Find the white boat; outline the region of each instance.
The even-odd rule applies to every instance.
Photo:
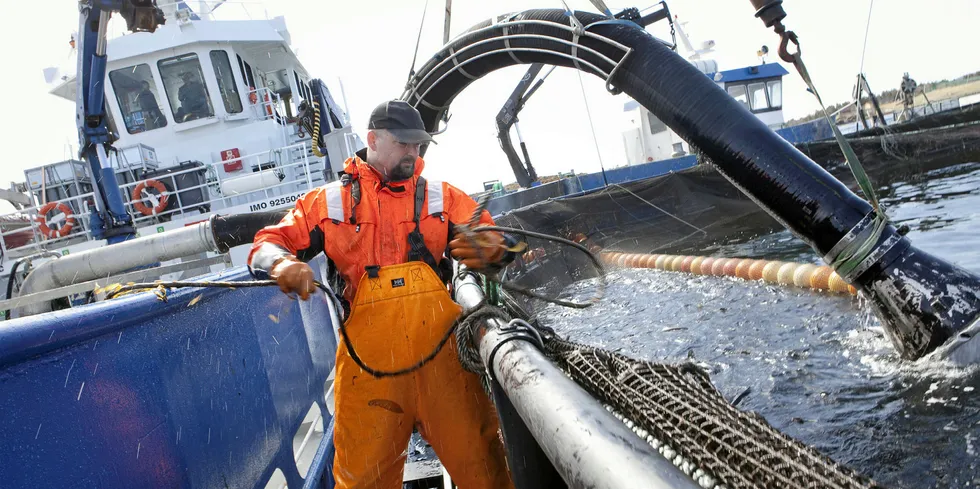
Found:
[[[106,106],[116,151],[108,155],[139,237],[161,233],[203,221],[215,214],[227,215],[288,208],[307,191],[336,180],[345,160],[365,145],[352,129],[346,110],[337,103],[326,86],[305,68],[293,48],[284,17],[224,21],[218,8],[195,10],[182,1],[158,3],[167,21],[153,33],[135,33],[113,38],[107,44]],[[0,284],[6,285],[8,303],[28,273],[46,260],[106,246],[106,240],[92,237],[90,221],[96,195],[89,165],[79,158],[40,165],[23,171],[26,181],[0,193],[16,210],[0,217]],[[249,245],[241,245],[226,253],[208,252],[164,262],[144,279],[180,280],[246,264]],[[327,151],[317,155],[310,137],[297,118],[302,100],[310,100],[314,82],[327,100],[322,119],[331,126],[322,140]],[[449,480],[449,476],[418,437],[412,442],[413,461],[406,464],[405,481]],[[311,408],[294,439],[298,466],[308,467],[325,429],[318,410]],[[52,95],[76,102],[76,74],[54,68],[45,71]],[[90,302],[99,287],[119,280],[120,275],[72,286],[72,305]],[[285,479],[279,470],[267,482],[269,488],[284,487]]]
[[[685,22],[675,20],[673,24],[676,30],[678,45],[678,52],[725,90],[773,130],[782,129],[785,125],[783,113],[782,77],[789,72],[778,62],[767,64],[764,60],[769,48],[764,47],[758,53],[763,62],[758,65],[745,66],[721,71],[717,61],[711,57],[716,43],[711,39],[694,46],[684,29]],[[627,128],[622,134],[628,165],[636,165],[666,160],[691,154],[690,145],[680,137],[652,113],[633,100],[624,103],[624,114]]]
[[[221,2],[211,10],[194,11],[183,1],[158,3],[168,19],[153,33],[133,33],[110,39],[107,46],[106,106],[112,131],[119,137],[109,158],[139,236],[159,233],[203,220],[215,213],[229,214],[289,207],[301,194],[335,179],[345,160],[364,145],[352,129],[345,109],[336,103],[325,85],[320,87],[328,100],[331,129],[325,140],[327,152],[321,157],[314,154],[309,134],[305,133],[296,118],[302,99],[310,97],[311,85],[318,82],[295,54],[284,17],[255,20],[221,20]],[[93,180],[84,161],[72,159],[25,169],[25,181],[0,195],[18,208],[15,212],[0,216],[1,281],[9,281],[13,262],[45,251],[65,255],[103,246],[107,241],[92,237],[89,212],[94,204]],[[75,74],[46,69],[51,94],[75,102],[76,92]],[[247,245],[230,251],[230,264],[212,252],[210,271],[245,264]],[[207,270],[198,268],[168,277],[192,276]],[[21,280],[29,267],[22,267],[14,280]]]

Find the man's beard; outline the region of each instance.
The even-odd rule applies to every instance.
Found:
[[[389,172],[389,181],[397,181],[406,180],[412,177],[415,172],[415,166],[416,158],[404,158]]]

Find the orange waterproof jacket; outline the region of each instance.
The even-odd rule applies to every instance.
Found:
[[[423,158],[418,158],[414,177],[408,180],[384,184],[379,173],[362,160],[363,152],[345,162],[345,173],[359,182],[360,201],[356,204],[352,190],[358,186],[336,182],[314,189],[299,199],[294,207],[277,225],[266,227],[255,235],[248,262],[253,271],[268,271],[277,259],[288,253],[307,261],[323,250],[346,284],[343,296],[347,301],[352,302],[361,277],[367,267],[406,263],[410,249],[408,236],[415,228],[414,216],[416,185],[424,166]],[[465,224],[478,205],[473,199],[454,186],[438,181],[426,181],[425,188],[420,190],[426,193],[419,224],[425,244],[437,263],[449,258],[446,250],[453,224]],[[493,225],[491,215],[485,210],[480,219],[481,224]]]

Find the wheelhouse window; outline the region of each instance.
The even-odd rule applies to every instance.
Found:
[[[757,111],[769,109],[769,106],[766,94],[766,87],[765,83],[754,83],[747,86],[751,100],[751,106],[754,111]]]
[[[147,64],[139,64],[134,66],[111,71],[109,76],[124,123],[128,132],[134,134],[167,126],[167,119],[159,107],[156,83],[150,68]]]
[[[250,64],[245,61],[239,56],[236,55],[238,60],[241,73],[246,86],[251,90],[254,90],[256,86],[254,79],[254,75]]]
[[[781,96],[782,92],[781,87],[781,80],[768,81],[767,86],[769,97],[770,104],[772,108],[781,108]]]
[[[657,134],[666,130],[667,128],[666,124],[656,117],[652,112],[648,112],[648,121],[650,126],[650,130],[651,134]]]
[[[158,66],[176,123],[181,123],[214,116],[213,110],[198,57],[193,53],[160,60]]]
[[[727,90],[730,96],[731,96],[737,101],[743,104],[748,108],[750,108],[749,105],[748,98],[745,85],[733,85],[727,87]]]
[[[210,57],[218,84],[220,93],[225,109],[228,114],[236,114],[243,111],[242,103],[230,64],[229,58],[226,52],[221,50],[215,50],[210,52]]]
[[[781,80],[777,79],[764,80],[738,83],[740,82],[731,83],[726,85],[726,89],[730,96],[731,96],[755,113],[782,109],[782,93]]]

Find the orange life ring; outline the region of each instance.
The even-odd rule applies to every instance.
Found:
[[[63,203],[49,202],[40,208],[36,217],[41,233],[48,238],[53,239],[57,237],[63,237],[70,233],[75,223],[72,209]],[[66,223],[57,230],[51,229],[47,224],[46,214],[56,208],[66,216]]]
[[[156,180],[151,179],[142,181],[134,187],[132,194],[132,199],[134,202],[134,208],[144,215],[148,216],[158,214],[164,211],[168,203],[167,189],[162,183]],[[157,190],[160,196],[160,201],[155,207],[151,208],[143,203],[142,191],[148,187],[151,187]]]

